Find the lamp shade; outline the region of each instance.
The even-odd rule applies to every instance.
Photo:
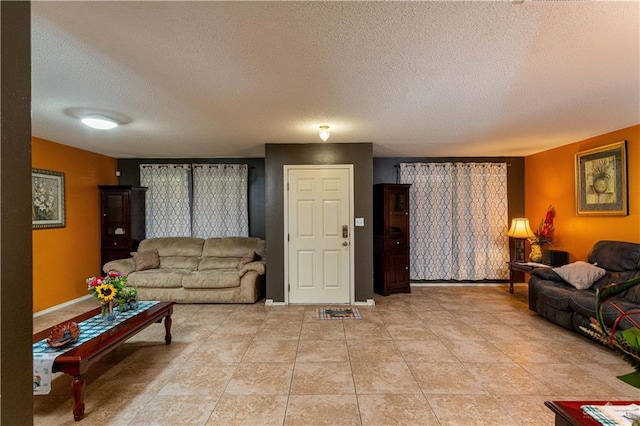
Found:
[[[513,218],[512,221],[511,226],[507,234],[509,237],[526,239],[527,238],[534,237],[534,234],[530,227],[528,218]]]

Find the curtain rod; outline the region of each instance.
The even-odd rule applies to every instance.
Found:
[[[250,169],[254,169],[256,167],[249,164],[243,163],[182,163],[178,164],[174,163],[147,163],[143,164],[139,164],[139,168],[148,167],[158,166],[163,167],[182,167],[207,166],[207,165],[216,166],[230,167],[237,166],[245,166]]]
[[[392,167],[399,168],[401,164],[405,164],[410,165],[415,167],[416,164],[455,164],[462,163],[460,164],[478,163],[477,161],[461,162],[451,162],[445,161],[447,162],[437,162],[427,163],[423,162],[413,163],[406,162],[408,163],[397,163]],[[511,167],[512,165],[511,163],[507,162],[487,162],[490,163],[498,164],[502,163],[506,163],[507,167]]]

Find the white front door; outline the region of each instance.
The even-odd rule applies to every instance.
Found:
[[[353,278],[351,263],[353,256],[352,239],[352,179],[353,169],[351,165],[339,166],[285,166],[285,188],[287,188],[285,200],[286,246],[286,278],[285,289],[289,290],[288,303],[350,303],[352,298]]]

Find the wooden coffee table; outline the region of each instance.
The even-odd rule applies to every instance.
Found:
[[[601,424],[583,411],[580,407],[584,405],[603,405],[607,404],[616,405],[627,405],[633,403],[640,404],[638,401],[545,401],[545,405],[555,413],[555,426],[601,426]]]
[[[83,420],[85,407],[83,400],[84,380],[84,375],[91,365],[116,348],[124,342],[153,323],[158,323],[165,319],[164,323],[166,332],[165,337],[165,344],[171,344],[171,316],[175,302],[159,302],[129,318],[105,332],[58,356],[55,360],[53,366],[53,372],[62,372],[73,376],[72,388],[74,399],[73,415],[76,421]],[[90,311],[63,322],[73,321],[78,323],[101,313],[101,307]],[[53,327],[33,334],[33,344],[48,337]]]

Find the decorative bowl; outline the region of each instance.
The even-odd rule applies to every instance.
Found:
[[[51,347],[56,348],[62,347],[66,345],[74,342],[77,340],[80,333],[80,329],[77,323],[73,322],[67,322],[67,323],[54,326],[47,340],[47,344]]]

